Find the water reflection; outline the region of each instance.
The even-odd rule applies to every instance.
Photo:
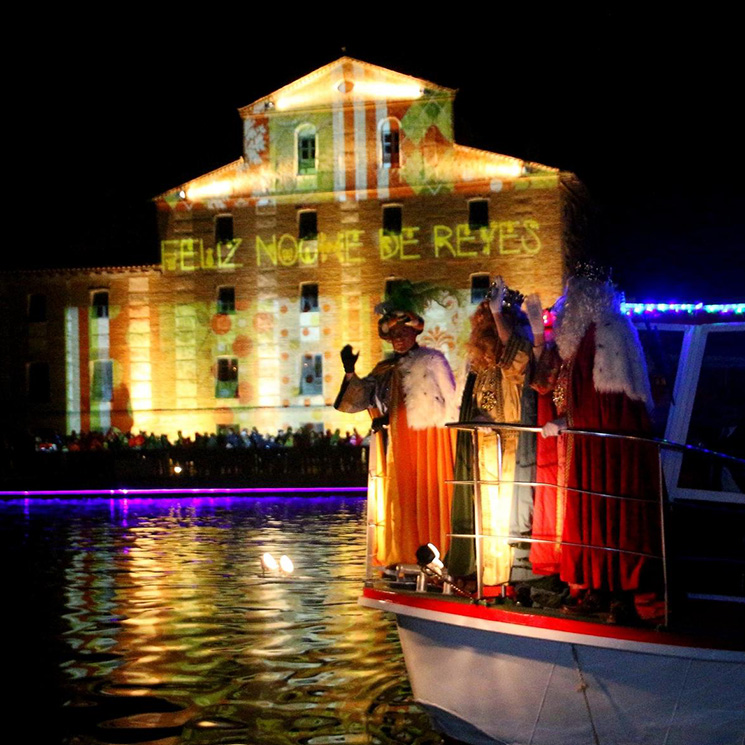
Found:
[[[413,705],[393,621],[356,605],[364,570],[364,501],[359,499],[212,499],[28,503],[0,504],[0,540],[19,568],[15,585],[23,669],[35,708],[49,714],[45,722],[70,743],[300,743],[319,745],[341,743],[440,742],[422,711]],[[261,576],[260,556],[265,552],[290,555],[297,568],[291,577]]]

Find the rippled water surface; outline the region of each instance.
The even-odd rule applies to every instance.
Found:
[[[21,706],[12,713],[26,736],[17,742],[122,743],[287,744],[440,743],[425,714],[413,704],[393,620],[357,606],[364,569],[364,499],[199,499],[79,501],[0,503],[0,535],[7,601],[3,614],[12,665],[9,680]],[[297,567],[291,578],[261,576],[260,556],[266,551],[290,556]]]

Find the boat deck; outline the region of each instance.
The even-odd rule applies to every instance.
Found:
[[[429,585],[426,592],[416,591],[410,583],[373,580],[365,584],[364,597],[398,606],[419,609],[471,620],[475,618],[516,625],[600,637],[685,646],[745,651],[745,603],[690,600],[670,614],[669,626],[664,626],[660,619],[642,620],[632,625],[610,623],[608,613],[578,616],[566,613],[562,608],[527,607],[509,598],[495,597],[477,600],[455,595],[443,594],[441,586]]]

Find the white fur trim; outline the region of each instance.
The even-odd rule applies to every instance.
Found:
[[[593,381],[597,391],[607,393],[624,393],[632,399],[643,401],[647,406],[651,406],[652,399],[645,360],[637,332],[630,320],[625,316],[610,312],[596,322],[596,346],[593,373]]]
[[[426,347],[420,347],[408,354],[398,365],[401,376],[409,427],[416,430],[426,429],[430,427],[441,427],[447,422],[457,420],[454,376],[445,356],[437,350]]]

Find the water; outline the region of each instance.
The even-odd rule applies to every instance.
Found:
[[[25,734],[18,742],[203,744],[350,745],[401,743],[441,743],[424,713],[413,703],[394,624],[388,616],[356,606],[364,570],[364,499],[187,499],[21,502],[0,504],[0,536],[5,595],[6,678],[17,700],[6,709]],[[260,556],[266,551],[290,556],[297,567],[291,578],[261,575]]]

